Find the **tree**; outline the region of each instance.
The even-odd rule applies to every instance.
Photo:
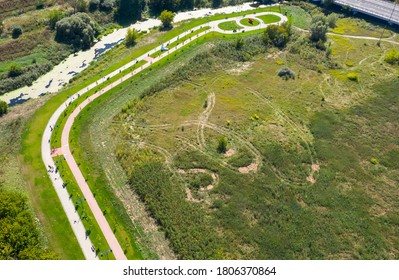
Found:
[[[321,41],[325,42],[327,39],[326,34],[328,30],[328,25],[327,25],[325,17],[315,17],[312,21],[310,29],[310,38],[313,42],[317,42],[321,40]]]
[[[227,149],[227,141],[225,137],[220,137],[218,141],[217,151],[220,153],[225,153]]]
[[[0,117],[4,115],[8,112],[8,106],[6,102],[1,100],[0,101]]]
[[[69,0],[70,5],[73,7],[74,11],[74,13],[82,12],[86,12],[88,7],[86,0]]]
[[[220,7],[223,1],[221,0],[212,0],[212,6],[213,8],[217,8]]]
[[[89,9],[91,12],[95,11],[99,8],[100,2],[100,0],[90,0],[89,3]]]
[[[85,13],[77,13],[73,15],[62,19],[56,23],[56,41],[62,42],[73,45],[77,49],[88,49],[93,44],[94,40],[98,34],[98,27],[96,23]]]
[[[1,20],[0,22],[0,35],[3,33],[4,29],[4,24]]]
[[[194,0],[181,0],[180,3],[179,8],[182,9],[192,10],[194,7]]]
[[[133,46],[135,45],[137,40],[139,36],[139,34],[137,30],[133,28],[129,28],[127,31],[126,37],[125,39],[125,43],[127,47]]]
[[[329,6],[333,4],[335,0],[322,0],[322,4],[325,6]]]
[[[102,0],[100,4],[100,9],[104,11],[111,11],[115,6],[115,0]]]
[[[133,20],[139,18],[140,18],[142,9],[143,9],[141,1],[137,0],[120,0],[119,5],[118,12],[120,17],[124,19]]]
[[[54,30],[57,22],[63,18],[64,17],[64,13],[62,11],[56,10],[51,10],[49,14],[49,24],[50,28]]]
[[[21,26],[19,25],[14,25],[12,31],[12,38],[16,39],[17,38],[21,35],[23,31],[22,30]]]
[[[172,24],[174,17],[175,16],[173,12],[167,10],[163,10],[159,17],[163,25],[163,28],[167,29],[168,28],[172,28]]]
[[[164,10],[173,11],[177,11],[180,5],[180,1],[172,0],[149,0],[148,2],[148,6],[152,14],[158,15],[159,14]]]

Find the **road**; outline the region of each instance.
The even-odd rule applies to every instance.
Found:
[[[257,26],[252,27],[244,26],[239,23],[243,16],[238,17],[214,21],[201,25],[187,31],[164,43],[164,46],[174,42],[200,28],[209,26],[211,28],[194,36],[194,39],[190,38],[169,50],[162,53],[155,58],[150,58],[151,55],[160,50],[160,47],[155,48],[88,86],[67,99],[54,113],[51,117],[45,129],[42,140],[42,158],[46,167],[51,167],[55,166],[50,142],[52,131],[56,124],[58,119],[67,107],[79,97],[124,70],[132,66],[138,61],[146,61],[147,63],[124,76],[88,98],[77,107],[68,118],[62,133],[62,147],[57,149],[57,155],[63,155],[69,166],[84,196],[84,198],[88,204],[116,259],[125,261],[126,257],[122,249],[96,201],[79,168],[75,160],[69,147],[69,135],[75,119],[84,108],[94,100],[133,76],[150,66],[154,63],[176,51],[192,41],[213,31],[215,31],[226,34],[234,34],[234,31],[227,31],[219,29],[218,26],[221,22],[234,20],[244,28],[239,30],[247,32],[264,28],[270,24],[265,24],[259,19],[261,23]],[[80,219],[75,210],[74,202],[70,197],[64,185],[59,173],[49,172],[49,176],[60,200],[70,224],[86,259],[98,259],[97,255],[91,249],[93,245],[90,240],[86,235],[86,230],[80,221]],[[279,15],[281,19],[277,24],[287,21],[287,18],[283,15],[271,12],[264,12],[251,16],[254,17],[269,14]]]
[[[399,25],[399,5],[395,5],[394,3],[385,1],[377,0],[335,0],[334,3],[343,6],[348,6],[360,12],[382,19],[392,22]]]

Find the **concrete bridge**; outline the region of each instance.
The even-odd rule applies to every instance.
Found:
[[[353,11],[359,12],[387,21],[391,24],[395,24],[399,25],[399,3],[397,4],[390,2],[379,0],[335,0],[334,3],[338,5],[351,7]]]

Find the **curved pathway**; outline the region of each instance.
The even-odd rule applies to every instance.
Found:
[[[209,26],[210,28],[188,39],[154,58],[149,57],[160,50],[160,46],[148,52],[78,92],[66,100],[54,113],[47,124],[42,140],[42,156],[45,166],[50,167],[55,166],[50,144],[51,134],[54,127],[59,117],[64,111],[74,100],[108,79],[118,74],[122,71],[132,66],[139,61],[146,60],[147,63],[124,76],[88,98],[77,107],[68,118],[62,133],[62,147],[57,150],[57,155],[63,155],[69,166],[86,200],[116,259],[126,259],[124,252],[112,231],[83,176],[71,152],[69,145],[69,135],[75,119],[81,110],[97,98],[123,82],[171,53],[176,51],[197,38],[205,35],[212,31],[228,34],[232,34],[234,31],[229,31],[221,30],[218,26],[221,22],[228,21],[224,19],[203,24],[185,32],[165,43],[167,45],[174,42],[200,28]],[[82,224],[78,215],[75,211],[74,203],[70,198],[69,194],[63,186],[63,181],[59,174],[49,173],[55,189],[65,211],[69,221],[85,256],[88,259],[98,259],[92,248],[92,244],[89,237],[87,237],[85,228]],[[245,26],[242,30],[249,31],[265,28],[267,24],[261,24],[254,27],[249,27]],[[288,20],[285,16],[279,14],[281,20],[278,24]],[[229,18],[228,20],[235,20],[242,19],[242,15],[241,17]],[[271,12],[263,12],[256,15],[271,14]]]

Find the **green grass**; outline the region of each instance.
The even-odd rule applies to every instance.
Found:
[[[252,27],[250,26],[256,26],[260,24],[259,21],[254,18],[245,18],[241,20],[240,19],[240,23],[243,25]],[[253,22],[251,23],[253,24],[249,23],[249,19],[252,19]]]
[[[120,120],[126,118],[128,124],[136,123],[137,128],[124,131],[122,125],[116,128],[123,136],[120,142],[124,156],[120,160],[130,178],[131,187],[140,194],[147,206],[167,233],[173,247],[182,258],[271,259],[393,259],[398,257],[397,200],[399,194],[394,187],[398,183],[397,157],[397,131],[392,124],[397,122],[398,110],[395,93],[398,83],[391,80],[397,76],[397,68],[378,63],[389,45],[384,43],[381,50],[367,41],[331,37],[333,52],[332,61],[340,65],[352,60],[354,71],[359,72],[359,83],[347,82],[345,69],[328,70],[327,65],[321,65],[322,73],[316,72],[319,61],[324,61],[325,53],[309,47],[299,39],[290,43],[302,42],[300,51],[277,53],[274,58],[256,57],[247,62],[249,66],[230,61],[230,49],[225,48],[224,62],[218,67],[201,60],[195,62],[201,75],[190,75],[190,81],[170,82],[173,86],[144,97],[142,105],[129,112],[122,112]],[[171,174],[151,157],[146,158],[148,151],[137,152],[130,146],[122,146],[128,135],[167,150],[172,156]],[[177,169],[203,168],[218,174],[220,181],[211,192],[194,194],[193,185],[198,186],[198,179],[187,176],[179,180]],[[204,101],[209,93],[215,93],[215,103],[208,120],[217,127],[204,129],[205,147],[198,145],[198,125],[186,123],[198,119],[204,109]],[[256,173],[240,174],[236,168],[253,161],[253,153],[247,151],[251,146],[261,154],[262,164]],[[228,145],[240,152],[228,159],[215,152],[217,140],[221,135],[227,137]],[[281,67],[275,63],[276,59],[283,61],[299,76],[294,80],[283,81],[276,74]],[[307,181],[312,164],[320,164],[320,171],[313,174],[316,180],[314,186]],[[186,194],[181,191],[191,185],[193,198],[200,200],[187,205]],[[192,227],[181,213],[202,224],[203,230]],[[205,233],[213,239],[206,243],[206,248],[196,245]],[[371,71],[379,73],[370,78],[361,79]],[[193,239],[179,235],[182,231],[189,232]],[[364,60],[364,53],[374,53],[368,60]],[[156,129],[161,124],[171,125]],[[197,211],[192,215],[191,206]],[[340,80],[335,73],[345,78]]]
[[[55,163],[59,173],[62,178],[71,197],[71,199],[74,203],[81,220],[85,228],[92,243],[95,247],[98,255],[110,247],[109,246],[101,230],[96,222],[93,214],[87,202],[80,199],[84,197],[72,174],[70,169],[63,156],[59,156],[54,158]],[[112,254],[109,254],[110,259],[114,259]],[[101,259],[101,256],[98,257]]]
[[[244,28],[240,26],[235,22],[237,21],[225,21],[227,22],[223,22],[218,25],[218,26],[220,29],[228,31],[233,30],[238,30]]]
[[[47,234],[51,248],[58,254],[61,259],[85,259],[76,240],[59,200],[46,171],[41,155],[41,145],[42,135],[48,119],[50,118],[53,112],[66,97],[61,94],[54,97],[39,109],[28,122],[23,132],[22,137],[21,153],[23,157],[22,170],[28,185],[29,195],[31,199],[33,206],[40,215],[44,230]]]
[[[340,34],[375,37],[379,38],[382,34],[383,28],[369,23],[364,20],[350,17],[352,18],[341,18],[337,20],[335,28],[331,29],[332,32]],[[383,35],[383,38],[387,38],[392,36],[394,34],[390,31],[386,29]]]
[[[274,22],[278,22],[282,19],[278,16],[274,15],[261,15],[263,16],[257,16],[257,18],[261,19],[265,24],[276,23]]]

